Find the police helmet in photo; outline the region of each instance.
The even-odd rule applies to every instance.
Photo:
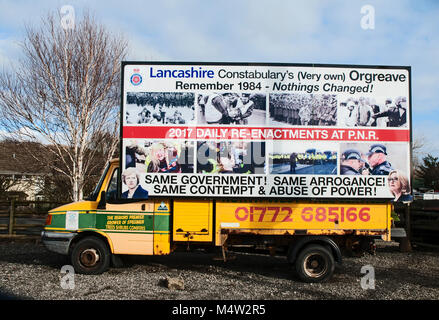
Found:
[[[382,153],[386,155],[387,155],[386,148],[384,145],[380,144],[375,144],[371,146],[368,153],[367,152],[367,156],[369,156],[375,153]]]

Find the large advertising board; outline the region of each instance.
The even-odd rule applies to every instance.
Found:
[[[122,184],[122,198],[145,198],[151,196],[204,197],[309,198],[402,199],[410,193],[410,122],[410,67],[372,66],[212,63],[122,62],[121,152]]]

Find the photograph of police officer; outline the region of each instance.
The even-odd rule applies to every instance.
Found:
[[[195,93],[179,93],[167,92],[163,93],[145,92],[128,92],[125,108],[125,120],[127,124],[143,124],[186,125],[195,124]]]
[[[354,98],[350,97],[346,99],[341,100],[338,110],[338,117],[339,121],[338,125],[344,127],[403,127],[407,126],[407,98],[402,96],[395,99],[389,98],[378,99],[367,97]]]
[[[387,158],[388,154],[387,153],[387,149],[384,145],[380,144],[375,144],[371,146],[367,155],[367,161],[369,165],[369,170],[371,175],[388,175],[394,169],[390,163]]]
[[[388,144],[347,143],[341,145],[341,150],[342,156],[340,162],[340,175],[356,175],[360,174],[365,175],[389,175],[393,170],[397,169],[403,172],[408,172],[407,153],[408,151],[405,144],[394,143]]]
[[[275,93],[269,95],[269,105],[270,125],[277,126],[293,125],[314,126],[335,126],[337,122],[337,100],[335,95],[323,94],[295,94]]]
[[[209,124],[238,125],[264,125],[266,116],[266,97],[264,94],[236,93],[228,92],[224,93],[198,94],[197,97],[197,108],[198,124],[204,125]]]
[[[366,166],[366,162],[362,157],[361,152],[355,149],[348,149],[342,153],[340,161],[340,175],[360,175],[364,174],[367,175],[369,174],[368,167]]]

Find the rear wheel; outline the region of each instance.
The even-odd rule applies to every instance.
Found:
[[[71,255],[71,260],[74,268],[77,273],[86,274],[100,274],[108,270],[110,263],[111,258],[111,254],[106,243],[100,239],[93,237],[88,237],[80,240],[73,248]]]
[[[323,246],[319,245],[309,245],[300,251],[295,262],[295,267],[297,274],[302,281],[309,282],[323,282],[329,279],[333,274],[335,269],[335,265],[334,258],[330,250]]]

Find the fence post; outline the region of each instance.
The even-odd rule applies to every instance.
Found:
[[[13,234],[13,232],[15,221],[15,198],[12,198],[9,212],[9,225],[8,234],[11,235]]]
[[[403,252],[410,252],[412,251],[411,238],[411,228],[410,209],[410,203],[406,203],[404,207],[405,207],[405,212],[404,210],[405,216],[405,222],[406,238],[402,238],[401,240],[400,247],[400,251]]]

